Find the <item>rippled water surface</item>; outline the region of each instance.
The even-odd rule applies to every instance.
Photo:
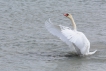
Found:
[[[0,71],[105,71],[106,69],[106,22],[106,1],[104,0],[85,0],[59,0],[61,1],[55,0],[0,0]],[[78,30],[81,31],[87,36],[91,43],[91,51],[98,50],[96,54],[89,56],[81,57],[70,54],[70,50],[66,44],[56,37],[52,35],[46,30],[44,26],[44,22],[49,18],[51,18],[52,22],[57,25],[61,24],[66,26],[70,26],[71,28],[71,24],[70,20],[63,16],[63,13],[71,13],[73,16],[77,25]]]

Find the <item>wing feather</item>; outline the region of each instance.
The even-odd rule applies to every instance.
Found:
[[[71,46],[71,42],[67,38],[67,37],[64,36],[61,31],[63,29],[61,28],[62,26],[61,25],[57,26],[57,25],[55,25],[50,21],[50,19],[45,22],[45,26],[48,31],[55,36],[56,36],[61,39],[63,42],[65,42],[67,45]],[[60,27],[61,26],[61,27]]]

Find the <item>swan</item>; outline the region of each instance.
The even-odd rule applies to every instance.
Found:
[[[48,31],[55,36],[57,36],[59,38],[68,45],[71,46],[73,43],[73,45],[75,48],[77,54],[80,55],[90,55],[94,54],[97,50],[96,50],[92,52],[88,51],[90,50],[90,43],[86,36],[81,32],[77,31],[77,28],[73,18],[71,14],[67,13],[63,15],[66,16],[68,18],[72,21],[73,29],[73,31],[71,28],[60,25],[54,25],[50,20],[50,19],[45,22],[45,26]]]

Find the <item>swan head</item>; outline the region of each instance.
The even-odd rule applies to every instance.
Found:
[[[67,17],[69,18],[72,18],[72,15],[68,13],[67,13],[63,15]]]

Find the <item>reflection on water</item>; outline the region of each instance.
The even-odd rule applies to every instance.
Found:
[[[47,1],[41,0],[13,0],[0,0],[0,50],[0,70],[3,71],[11,70],[12,71],[71,71],[69,70],[78,71],[86,71],[84,70],[91,71],[104,71],[106,68],[106,60],[105,62],[106,54],[105,50],[106,51],[105,47],[106,39],[105,41],[106,35],[105,29],[105,24],[106,14],[105,16],[106,10],[106,5],[105,1],[98,1],[100,0],[92,1],[79,0],[75,1],[69,1],[63,0],[59,1],[53,0],[54,1],[46,0]],[[44,24],[45,20],[49,18],[57,25],[61,24],[66,26],[70,26],[71,28],[71,22],[67,18],[63,16],[63,13],[67,13],[67,12],[72,14],[74,18],[78,28],[78,30],[84,32],[86,36],[87,36],[91,43],[91,48],[90,50],[92,51],[96,49],[98,50],[97,53],[91,56],[81,57],[70,55],[69,56],[70,51],[67,45],[57,38],[53,36],[45,29]]]

